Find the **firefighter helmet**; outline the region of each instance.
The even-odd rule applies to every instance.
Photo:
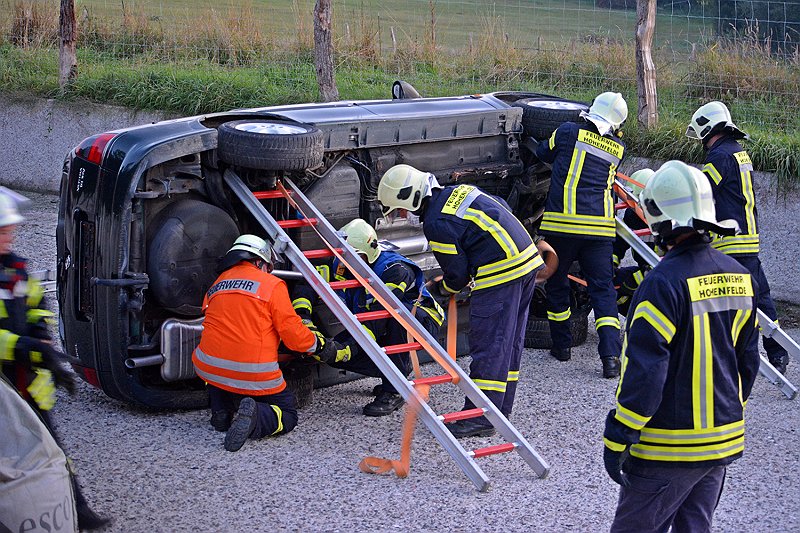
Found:
[[[726,129],[732,132],[737,139],[746,139],[750,137],[734,124],[729,110],[724,103],[717,101],[712,101],[698,108],[693,115],[686,131],[686,136],[697,140],[704,141],[714,134]]]
[[[596,96],[587,112],[582,113],[582,117],[596,125],[601,135],[616,132],[626,120],[628,115],[628,109],[627,104],[623,97],[620,93],[612,92],[605,92]]]
[[[405,209],[412,212],[419,209],[425,197],[430,196],[432,188],[440,186],[432,174],[420,171],[410,165],[398,164],[388,169],[379,183],[377,195],[380,202],[384,207],[383,214],[387,215],[396,209]]]
[[[644,168],[634,172],[630,175],[630,179],[635,183],[630,183],[630,189],[638,198],[641,194],[642,190],[654,173],[652,169],[648,168]]]
[[[4,192],[0,192],[0,227],[3,227],[17,224],[23,221],[24,217],[20,213],[15,200],[9,195]]]
[[[228,251],[226,255],[236,252],[243,252],[264,260],[268,263],[272,264],[271,255],[271,246],[263,239],[257,236],[250,234],[244,234],[237,238],[233,245]],[[242,258],[246,258],[244,255]]]
[[[357,218],[346,224],[340,229],[345,233],[347,242],[358,252],[366,256],[368,263],[373,264],[381,252],[378,242],[377,234],[374,228],[363,219]]]

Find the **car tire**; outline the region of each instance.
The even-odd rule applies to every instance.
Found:
[[[529,314],[526,330],[524,345],[527,348],[546,349],[552,348],[552,340],[550,335],[549,320],[546,318],[539,317]],[[588,335],[588,315],[591,307],[583,307],[572,312],[570,319],[570,329],[572,340],[572,347],[582,345],[586,340]]]
[[[324,147],[322,132],[314,126],[290,121],[254,119],[223,122],[218,129],[218,156],[220,160],[231,165],[250,169],[269,170],[304,170],[318,167],[322,164]]]
[[[582,102],[553,98],[534,97],[521,99],[511,104],[523,110],[522,122],[524,134],[539,140],[547,139],[562,124],[566,122],[574,122],[580,120],[580,113],[588,110],[589,106]]]
[[[287,387],[294,395],[297,409],[301,409],[311,404],[313,399],[314,379],[314,373],[311,365],[299,360],[294,360],[280,367],[281,368]]]

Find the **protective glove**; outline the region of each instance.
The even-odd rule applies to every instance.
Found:
[[[52,373],[48,369],[36,368],[35,371],[36,376],[27,387],[27,390],[33,400],[42,411],[49,411],[54,405],[56,400],[55,387]]]
[[[604,446],[603,459],[605,469],[611,479],[621,486],[625,487],[629,486],[629,482],[622,472],[622,465],[627,448],[626,446],[625,451],[617,452],[611,450],[608,446]]]
[[[321,362],[332,363],[348,362],[352,355],[351,348],[335,340],[323,337],[318,337],[317,348],[312,354],[312,357]]]
[[[610,478],[618,484],[625,487],[629,486],[629,482],[622,472],[622,465],[627,457],[630,444],[638,442],[639,433],[623,425],[615,419],[616,409],[611,409],[606,417],[604,435],[604,449],[603,456],[604,466]]]
[[[62,363],[68,359],[67,355],[52,347],[48,342],[42,341],[37,341],[38,345],[36,349],[41,352],[43,366],[52,373],[53,380],[56,386],[62,387],[71,395],[75,394],[77,380],[73,371],[64,367]]]

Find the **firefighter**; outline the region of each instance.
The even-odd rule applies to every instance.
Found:
[[[770,293],[770,289],[759,258],[759,243],[758,220],[752,177],[753,166],[749,156],[737,140],[750,138],[732,122],[731,114],[725,104],[714,101],[701,106],[693,115],[686,132],[687,137],[701,141],[706,155],[703,170],[711,185],[719,217],[737,221],[741,233],[731,236],[717,236],[711,245],[724,253],[733,257],[748,269],[755,279],[759,288],[758,307],[772,320],[777,322],[777,312]],[[771,364],[782,373],[786,372],[789,359],[788,352],[773,339],[763,337],[763,345]]]
[[[232,452],[239,450],[247,439],[284,434],[293,430],[298,420],[294,395],[287,387],[277,361],[280,340],[290,349],[324,359],[334,356],[336,349],[335,342],[327,339],[318,332],[305,326],[292,307],[285,282],[272,275],[271,247],[260,237],[246,234],[240,236],[223,258],[220,266],[221,274],[207,291],[203,301],[204,327],[200,342],[192,355],[196,374],[207,383],[212,414],[211,424],[218,431],[227,431],[224,441],[225,449]]]
[[[490,195],[471,185],[440,186],[433,174],[422,172],[408,165],[392,166],[383,176],[378,187],[378,199],[384,207],[384,216],[399,208],[401,217],[411,211],[421,219],[425,236],[443,272],[443,278],[436,288],[441,294],[452,295],[466,289],[471,289],[469,346],[471,354],[470,377],[506,417],[510,416],[515,396],[528,313],[534,290],[536,273],[544,264],[530,235],[503,200]],[[452,422],[449,427],[454,437],[493,435],[494,429],[485,417]],[[475,408],[467,397],[464,409]]]
[[[554,249],[559,258],[559,267],[547,284],[548,317],[552,341],[551,355],[560,361],[568,361],[571,356],[572,339],[569,324],[571,314],[569,272],[572,263],[577,260],[588,284],[588,290],[595,317],[595,325],[600,339],[598,351],[601,358],[603,377],[612,378],[619,375],[620,329],[613,278],[612,251],[615,235],[614,202],[611,191],[616,171],[624,156],[625,146],[617,134],[628,115],[627,104],[620,93],[604,92],[596,97],[580,123],[564,123],[554,131],[548,142],[539,143],[535,154],[541,161],[552,164],[551,183],[539,232]]]
[[[54,347],[49,331],[48,323],[52,322],[54,317],[52,312],[44,308],[44,290],[37,280],[28,276],[26,259],[17,256],[12,250],[17,225],[24,220],[16,204],[27,199],[9,190],[0,186],[0,360],[2,373],[39,415],[57,443],[61,446],[54,421],[50,413],[56,402],[56,387],[62,387],[71,394],[75,392],[76,384],[74,374],[61,365],[68,357]],[[74,473],[70,472],[79,528],[83,530],[97,529],[110,523],[110,519],[99,516],[90,508]]]
[[[744,448],[744,407],[759,369],[756,324],[757,282],[743,265],[710,246],[709,230],[724,234],[733,234],[716,219],[711,188],[701,172],[677,160],[665,163],[651,179],[641,195],[648,224],[662,248],[667,250],[663,260],[648,274],[635,294],[627,320],[620,381],[616,392],[616,407],[607,415],[604,433],[604,465],[610,477],[621,486],[612,532],[686,531],[709,532],[714,511],[722,490],[727,465],[742,455]]]
[[[375,229],[363,219],[354,219],[341,228],[346,240],[369,265],[375,273],[433,337],[437,337],[444,318],[444,312],[428,291],[422,271],[413,261],[394,251],[381,249]],[[335,340],[347,351],[350,359],[328,364],[334,367],[373,377],[381,377],[382,383],[373,390],[376,397],[362,409],[364,415],[373,417],[389,415],[403,405],[403,400],[395,388],[358,344],[349,332],[344,331],[335,336]],[[362,325],[381,347],[407,343],[407,332],[393,317],[364,322]],[[382,306],[362,287],[337,291],[353,313],[382,310]],[[292,302],[297,312],[301,317],[310,319],[316,297],[309,285],[301,284],[295,288],[295,297]],[[331,264],[318,269],[321,273],[331,272],[336,280],[350,279],[349,271],[335,258]],[[409,352],[387,355],[404,376],[408,376],[411,371]]]

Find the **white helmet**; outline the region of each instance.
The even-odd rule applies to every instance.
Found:
[[[623,97],[620,93],[612,92],[604,92],[595,97],[588,111],[580,113],[582,117],[591,122],[597,127],[600,134],[603,135],[616,132],[626,120],[628,115],[628,109],[627,104]]]
[[[344,231],[348,243],[358,252],[362,253],[366,256],[368,263],[373,264],[381,252],[378,242],[377,234],[374,228],[363,219],[357,218],[343,226],[340,231]]]
[[[681,233],[680,229],[699,230],[711,230],[720,234],[732,234],[736,231],[729,226],[717,223],[712,190],[708,180],[701,171],[680,161],[674,160],[664,163],[650,178],[640,196],[640,200],[648,225],[653,233],[665,240],[676,234]]]
[[[703,141],[711,135],[721,131],[726,128],[732,131],[736,138],[750,138],[747,134],[741,130],[732,122],[732,118],[730,112],[724,103],[716,101],[712,101],[698,108],[692,116],[690,123],[687,128],[686,133],[687,137]]]
[[[0,214],[0,227],[15,225],[23,221],[24,217],[19,212],[17,201],[10,193],[13,191],[9,191],[3,187],[0,187]]]
[[[638,197],[640,196],[643,189],[655,172],[649,168],[644,168],[634,172],[630,175],[630,179],[635,183],[629,183],[630,188],[633,193]],[[641,184],[641,188],[639,185],[636,184]]]
[[[440,187],[436,179],[432,174],[420,171],[410,165],[400,164],[388,169],[379,183],[377,195],[380,202],[384,207],[383,216],[387,215],[396,209],[405,209],[412,212],[419,209],[424,198],[431,195],[431,189]]]
[[[271,246],[263,239],[257,236],[250,234],[244,234],[237,238],[233,245],[228,251],[226,255],[232,252],[246,252],[264,260],[268,263],[272,264],[271,257]]]

